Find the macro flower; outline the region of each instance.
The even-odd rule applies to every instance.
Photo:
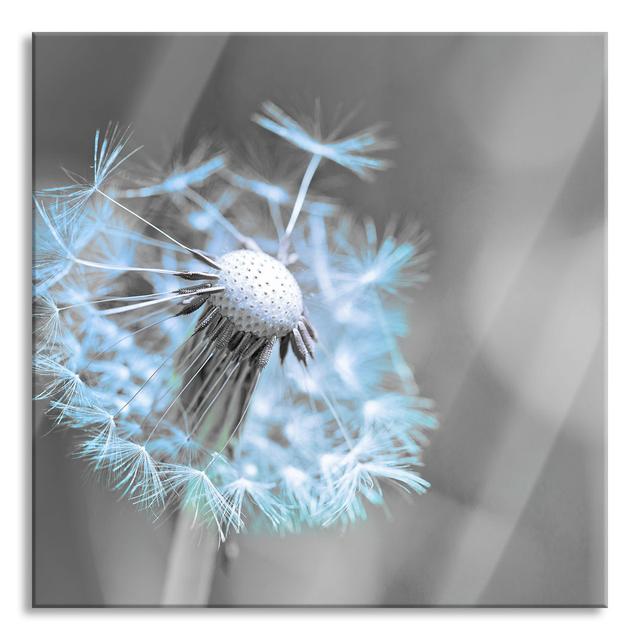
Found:
[[[76,454],[131,502],[157,515],[168,509],[188,509],[196,520],[215,527],[221,539],[250,525],[283,532],[365,519],[367,506],[383,504],[385,487],[394,486],[420,494],[430,486],[417,472],[429,431],[437,426],[431,401],[420,396],[397,341],[407,330],[403,292],[423,285],[426,280],[426,237],[412,228],[396,232],[390,227],[381,237],[373,222],[357,222],[339,202],[308,190],[322,161],[329,161],[366,179],[389,164],[371,153],[391,148],[374,127],[340,139],[335,131],[322,138],[319,117],[306,127],[269,102],[254,121],[309,156],[306,169],[290,171],[282,181],[262,176],[236,158],[205,143],[173,167],[143,179],[134,163],[129,132],[113,127],[95,137],[91,180],[69,173],[73,184],[35,193],[34,323],[36,334],[34,369],[41,383],[38,398],[48,398],[56,427],[72,429],[79,436]],[[277,152],[286,157],[290,148],[284,144]]]

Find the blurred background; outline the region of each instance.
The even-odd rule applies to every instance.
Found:
[[[318,97],[326,113],[360,106],[352,130],[383,121],[399,144],[390,154],[396,166],[370,185],[351,178],[336,186],[336,192],[358,215],[374,217],[382,226],[391,212],[418,218],[431,235],[431,279],[411,305],[411,331],[403,344],[423,395],[435,398],[442,425],[432,436],[423,473],[433,486],[429,494],[409,500],[388,491],[390,517],[373,509],[369,520],[343,532],[330,530],[285,537],[249,534],[236,537],[216,571],[209,602],[216,605],[602,605],[606,603],[605,190],[606,37],[602,35],[36,35],[34,42],[34,169],[37,188],[62,182],[61,166],[85,172],[95,131],[110,120],[131,123],[146,155],[162,165],[176,148],[190,149],[202,135],[214,132],[224,140],[250,139],[256,130],[249,117],[268,98],[287,108],[306,108]],[[33,557],[34,605],[151,605],[159,603],[172,534],[172,521],[157,523],[95,482],[70,455],[72,441],[65,433],[48,431],[42,406],[36,405]]]

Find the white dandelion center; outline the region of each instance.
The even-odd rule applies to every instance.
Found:
[[[291,332],[300,322],[303,311],[303,297],[295,278],[281,262],[264,253],[260,253],[249,250],[237,250],[223,255],[218,261],[221,270],[219,284],[225,290],[212,297],[213,304],[219,306],[221,315],[229,318],[238,329],[262,337],[281,337]]]

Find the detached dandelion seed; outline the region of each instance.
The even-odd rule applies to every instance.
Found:
[[[166,173],[132,181],[126,168],[136,161],[129,133],[113,125],[95,136],[90,179],[69,174],[73,183],[35,194],[37,246],[34,265],[36,350],[34,368],[42,382],[38,398],[48,398],[57,428],[71,428],[80,437],[76,453],[132,503],[157,515],[175,507],[188,511],[192,520],[213,527],[220,539],[250,527],[286,532],[365,519],[368,505],[382,505],[385,486],[394,485],[419,494],[430,486],[417,472],[428,432],[437,425],[430,400],[416,396],[412,374],[397,343],[406,326],[404,292],[426,282],[425,236],[412,230],[379,235],[373,222],[358,223],[336,202],[317,192],[315,173],[335,167],[367,180],[390,164],[374,154],[392,147],[375,126],[349,136],[334,130],[323,136],[319,113],[305,125],[272,103],[265,103],[255,122],[282,141],[278,154],[306,153],[306,162],[280,185],[259,178],[253,167],[242,171],[242,159],[204,145]]]

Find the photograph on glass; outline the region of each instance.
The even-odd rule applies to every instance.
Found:
[[[400,607],[459,606],[605,606],[605,187],[606,37],[598,34],[199,34],[43,34],[33,37],[33,607],[197,606]]]

